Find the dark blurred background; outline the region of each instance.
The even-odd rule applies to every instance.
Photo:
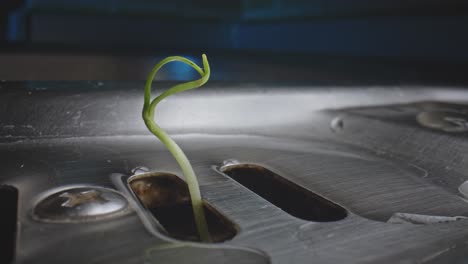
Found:
[[[466,83],[468,66],[468,1],[440,0],[233,0],[226,1],[212,0],[170,1],[150,0],[0,0],[1,9],[0,44],[0,79],[16,80],[141,80],[145,78],[152,65],[165,56],[178,54],[199,60],[200,53],[207,53],[213,67],[213,78],[219,80],[262,81],[307,81],[352,82],[356,80],[375,82],[409,81],[417,83],[421,81]],[[179,65],[168,69],[158,78],[173,79],[190,70]]]

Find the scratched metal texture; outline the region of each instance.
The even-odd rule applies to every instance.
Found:
[[[162,171],[182,175],[174,160],[159,142],[147,132],[141,119],[142,83],[80,82],[3,82],[0,89],[0,183],[14,185],[19,191],[19,228],[15,263],[464,263],[468,261],[468,220],[424,225],[386,223],[395,212],[442,216],[468,216],[468,205],[457,191],[458,186],[468,179],[466,153],[468,145],[463,135],[439,132],[416,125],[413,112],[404,113],[405,118],[395,118],[386,106],[427,101],[459,102],[468,97],[468,92],[458,87],[377,86],[327,87],[301,85],[212,83],[201,89],[181,94],[162,102],[157,111],[158,122],[170,133],[186,152],[199,177],[203,197],[216,209],[237,225],[239,232],[232,240],[216,244],[180,243],[148,227],[137,206],[131,214],[96,222],[65,224],[44,223],[33,220],[30,213],[40,194],[53,188],[71,184],[89,184],[112,188],[133,199],[122,186],[113,181],[112,175],[130,175],[133,167],[144,166],[154,171]],[[261,165],[346,209],[349,216],[339,221],[322,223],[301,220],[288,214],[220,172],[219,167],[228,159]],[[333,124],[337,117],[341,123],[337,128]],[[168,83],[156,83],[160,87],[166,87]]]

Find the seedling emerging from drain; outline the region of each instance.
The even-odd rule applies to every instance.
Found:
[[[186,58],[178,56],[174,56],[168,57],[159,62],[152,70],[146,82],[144,94],[144,105],[142,115],[145,123],[150,132],[154,134],[166,147],[176,160],[181,168],[186,180],[189,190],[195,221],[201,240],[207,242],[211,241],[203,206],[203,202],[201,196],[198,181],[191,165],[188,159],[182,150],[171,137],[158,126],[154,120],[155,109],[158,103],[167,97],[174,94],[199,87],[205,84],[208,80],[210,76],[210,68],[205,54],[202,55],[203,65],[203,69],[190,60]],[[201,77],[200,79],[176,85],[165,91],[151,101],[151,92],[152,82],[157,72],[166,64],[174,61],[178,61],[187,64],[197,71]]]

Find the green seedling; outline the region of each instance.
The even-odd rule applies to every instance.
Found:
[[[154,120],[155,109],[159,102],[171,95],[188,90],[197,88],[205,84],[208,80],[210,76],[210,67],[206,55],[202,54],[203,65],[203,69],[190,60],[186,58],[178,56],[174,56],[168,57],[159,62],[152,70],[146,82],[144,94],[144,105],[142,115],[145,123],[150,132],[156,136],[165,146],[173,156],[181,168],[187,182],[191,200],[195,221],[201,240],[207,242],[211,241],[206,219],[198,181],[193,169],[188,159],[182,150],[171,137],[158,126]],[[151,91],[153,79],[158,71],[166,64],[175,61],[181,62],[190,66],[200,74],[201,78],[197,80],[187,82],[176,85],[165,91],[158,96],[153,100],[151,100]]]

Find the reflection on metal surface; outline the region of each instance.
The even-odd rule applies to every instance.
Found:
[[[323,222],[336,221],[344,219],[347,215],[346,210],[330,201],[284,178],[269,170],[257,165],[249,164],[241,164],[237,165],[226,166],[221,169],[224,173],[244,186],[283,210],[291,215],[304,220]]]
[[[222,165],[223,167],[233,165],[237,165],[241,163],[237,160],[233,159],[226,159],[228,160],[224,160],[222,163]]]
[[[10,186],[4,185],[0,185],[0,210],[1,214],[0,235],[0,263],[9,263],[13,261],[15,257],[16,242],[17,224],[18,202],[18,192],[16,188]]]
[[[330,123],[330,128],[332,131],[333,132],[339,132],[343,130],[344,128],[344,122],[342,117],[340,116],[333,118]]]
[[[430,111],[425,111],[418,114],[416,118],[419,124],[425,127],[433,129],[440,130],[446,132],[464,132],[468,131],[468,115],[454,112]]]
[[[138,167],[133,168],[131,171],[133,175],[141,174],[149,172],[149,169],[146,167],[142,166],[138,166]]]
[[[128,181],[132,190],[147,210],[149,210],[156,219],[163,227],[170,237],[182,240],[195,241],[200,241],[195,223],[187,184],[175,175],[167,173],[148,173],[146,174],[141,174],[131,177]],[[234,237],[237,232],[235,226],[227,218],[222,215],[214,208],[204,201],[204,207],[208,226],[213,242],[220,242],[228,240]]]
[[[113,190],[101,187],[87,186],[76,186],[63,188],[59,190],[53,190],[37,203],[33,210],[33,217],[38,220],[49,222],[83,222],[104,219],[123,214],[128,211],[128,201],[120,194]]]
[[[461,194],[466,198],[468,199],[468,181],[466,181],[460,185],[458,189]]]
[[[430,224],[445,223],[452,222],[464,219],[467,219],[467,217],[461,216],[448,217],[446,216],[420,215],[422,214],[399,213],[395,213],[386,223],[399,224],[407,223],[412,224]]]

